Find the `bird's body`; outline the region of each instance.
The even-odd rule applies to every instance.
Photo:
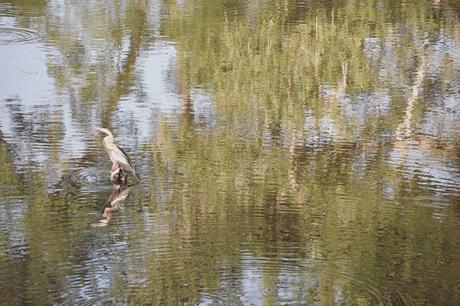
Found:
[[[131,172],[135,176],[137,180],[141,180],[135,170],[131,161],[129,157],[116,143],[113,135],[108,129],[102,128],[96,128],[101,132],[106,134],[103,140],[103,144],[107,152],[112,163],[112,170],[111,181],[115,177],[114,174],[119,175],[124,175],[121,173],[119,173],[119,169]]]

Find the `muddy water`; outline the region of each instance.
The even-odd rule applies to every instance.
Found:
[[[460,5],[451,0],[413,2],[397,1],[140,1],[0,1],[0,228],[0,302],[6,304],[45,304],[266,305],[289,304],[320,305],[452,305],[460,303],[460,208]],[[94,127],[109,127],[130,156],[141,177],[141,183],[115,192],[110,182],[110,163]]]

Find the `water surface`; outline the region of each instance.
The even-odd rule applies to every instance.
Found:
[[[287,304],[320,305],[451,305],[460,304],[460,8],[458,1],[442,0],[412,2],[387,0],[347,1],[210,1],[0,1],[0,247],[0,301],[6,304],[38,304],[272,305]],[[121,145],[130,155],[142,179],[139,185],[115,192],[109,180],[110,163],[94,127],[111,128]]]

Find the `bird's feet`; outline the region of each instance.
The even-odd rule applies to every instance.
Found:
[[[121,169],[123,168],[118,168],[111,172],[111,181],[114,185],[116,189],[120,189],[122,186],[126,186],[127,184],[127,174]]]

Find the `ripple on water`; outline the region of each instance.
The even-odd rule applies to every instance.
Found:
[[[118,304],[116,303],[120,301],[116,301],[116,299],[110,296],[101,296],[103,297],[92,298],[79,305],[84,306],[103,305],[113,305]]]
[[[203,306],[206,305],[224,305],[226,304],[220,296],[211,294],[206,292],[202,292],[201,294],[200,292],[200,298],[198,302],[197,301],[197,305]]]
[[[0,45],[12,44],[17,43],[26,43],[36,41],[39,37],[37,32],[33,30],[23,28],[9,27],[0,27]]]
[[[9,258],[18,257],[22,257],[27,254],[29,247],[26,236],[24,234],[24,226],[22,221],[27,214],[27,208],[23,197],[14,197],[14,196],[2,201],[0,208],[0,234],[2,237],[2,241],[4,249],[0,252],[1,256],[11,257]]]
[[[241,297],[242,304],[262,304],[266,300],[275,300],[281,303],[293,303],[301,301],[305,302],[313,299],[309,294],[315,286],[316,281],[311,269],[311,262],[290,258],[255,257],[249,253],[242,253],[242,259],[244,263],[243,280],[243,287]]]
[[[356,275],[343,271],[338,267],[326,267],[319,265],[318,261],[305,259],[257,257],[249,253],[242,253],[243,267],[241,301],[245,304],[261,304],[267,300],[275,300],[281,303],[292,303],[296,301],[309,304],[327,303],[327,300],[318,300],[322,297],[333,296],[334,304],[341,305],[352,304],[358,300],[371,305],[406,305],[407,300],[403,293],[395,291],[389,294],[380,290],[378,285],[372,281],[372,276],[360,274]],[[222,282],[229,283],[228,279]],[[233,277],[228,274],[228,278]]]

